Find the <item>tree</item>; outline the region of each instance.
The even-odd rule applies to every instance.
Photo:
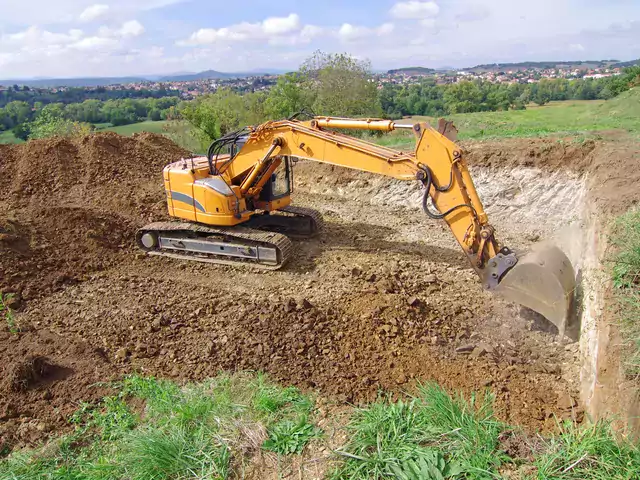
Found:
[[[279,78],[275,86],[270,90],[266,100],[265,111],[268,116],[275,119],[287,118],[300,111],[312,109],[313,103],[313,96],[305,83],[305,77],[298,73],[289,73]]]
[[[12,132],[16,138],[26,141],[29,137],[30,131],[28,124],[24,123],[16,125],[17,126],[13,127]]]
[[[536,86],[534,94],[533,92],[532,100],[537,104],[541,106],[547,104],[552,98],[552,93],[550,83],[547,79],[542,79]]]
[[[221,89],[211,95],[202,96],[190,102],[185,102],[180,109],[180,113],[181,117],[188,121],[194,129],[194,134],[199,141],[202,147],[206,147],[206,144],[226,133],[239,128],[240,122],[239,116],[241,113],[243,102],[239,95],[228,89]]]
[[[53,136],[80,136],[89,134],[91,131],[91,125],[73,121],[64,118],[64,109],[61,109],[59,105],[54,104],[45,106],[33,122],[25,126],[28,131],[28,139],[47,138]]]
[[[461,81],[448,87],[444,94],[445,105],[450,113],[466,113],[479,111],[482,100],[482,92],[476,83],[468,81]]]
[[[359,116],[368,115],[379,116],[382,112],[378,99],[377,86],[371,75],[371,67],[368,61],[358,60],[347,54],[328,54],[317,51],[301,65],[300,72],[304,79],[305,88],[308,88],[313,99],[313,109],[317,114],[343,116]]]
[[[30,106],[27,102],[19,101],[14,101],[7,104],[4,109],[6,115],[9,119],[11,128],[19,124],[23,123],[31,119],[32,111]]]

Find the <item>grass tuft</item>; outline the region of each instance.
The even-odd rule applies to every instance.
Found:
[[[491,395],[475,396],[468,401],[460,396],[452,396],[435,384],[427,384],[420,387],[418,395],[409,402],[400,401],[393,403],[381,401],[356,411],[348,427],[350,440],[346,447],[338,453],[344,457],[344,461],[334,474],[334,479],[379,479],[401,474],[413,478],[431,470],[436,471],[444,478],[453,478],[463,474],[465,478],[492,478],[491,471],[499,466],[503,458],[497,451],[498,437],[504,427],[493,418],[492,401]]]
[[[561,425],[561,433],[551,439],[546,446],[544,453],[536,458],[534,462],[537,471],[528,478],[544,480],[630,480],[639,478],[640,472],[640,450],[638,446],[624,440],[619,440],[610,423],[602,422],[590,425],[578,427],[569,422]]]
[[[278,453],[282,455],[300,454],[311,439],[315,438],[321,435],[321,430],[308,422],[307,417],[300,417],[297,421],[285,420],[272,426],[268,431],[268,437],[263,446],[264,449]]]
[[[13,298],[14,298],[14,294],[4,294],[0,291],[0,316],[3,320],[6,325],[9,332],[14,335],[19,333],[20,329],[16,323],[15,316],[12,310],[8,305]]]
[[[621,332],[625,341],[629,346],[629,352],[626,356],[626,365],[628,373],[636,377],[640,377],[640,209],[634,209],[617,218],[612,233],[612,243],[616,249],[616,253],[613,259],[612,277],[620,320]]]

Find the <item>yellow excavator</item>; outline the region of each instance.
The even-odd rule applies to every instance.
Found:
[[[315,116],[308,120],[290,119],[250,126],[222,137],[212,143],[206,157],[182,159],[164,167],[163,176],[170,216],[182,220],[150,224],[140,229],[136,239],[139,247],[150,254],[181,259],[233,265],[243,264],[268,269],[279,269],[289,260],[293,251],[291,239],[315,236],[323,227],[322,215],[315,210],[291,206],[295,162],[301,159],[326,163],[409,181],[418,181],[424,186],[423,211],[432,219],[446,222],[486,288],[543,315],[563,332],[571,309],[575,286],[574,270],[566,255],[556,247],[549,247],[521,256],[499,243],[478,196],[461,148],[454,143],[457,132],[451,123],[441,120],[437,129],[426,123],[407,125],[380,119],[355,119]],[[386,132],[403,129],[411,130],[416,139],[415,152],[407,153],[382,146],[339,132],[346,129]]]

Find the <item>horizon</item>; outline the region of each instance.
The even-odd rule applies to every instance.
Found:
[[[43,76],[12,78],[0,78],[0,81],[8,82],[13,81],[27,81],[31,82],[38,81],[92,79],[113,79],[126,78],[149,81],[157,81],[164,78],[179,76],[197,75],[211,71],[225,75],[241,75],[245,76],[258,75],[281,75],[298,70],[298,68],[289,70],[281,68],[279,72],[272,71],[270,73],[268,68],[263,69],[255,68],[250,71],[222,71],[210,68],[199,71],[183,71],[171,72],[164,74],[133,74],[118,76],[90,76],[56,77]],[[479,63],[472,66],[452,67],[454,66],[442,66],[436,67],[420,65],[407,65],[399,67],[387,69],[378,69],[372,68],[373,74],[386,73],[393,70],[420,68],[430,69],[437,71],[460,70],[478,68],[482,66],[497,65],[514,65],[528,63],[552,63],[561,64],[565,62],[581,63],[586,64],[596,62],[606,62],[623,63],[637,60],[640,64],[640,58],[621,59],[615,58],[607,58],[599,60],[589,59],[568,60],[564,59],[558,60],[539,60],[535,61],[527,60],[522,60],[510,62]]]
[[[640,47],[640,4],[631,0],[588,0],[588,7],[580,0],[541,0],[534,5],[515,4],[506,0],[441,0],[431,1],[355,0],[346,4],[338,0],[328,0],[322,4],[301,4],[293,0],[283,0],[276,5],[264,0],[254,0],[249,8],[242,11],[227,3],[196,0],[59,0],[53,12],[43,0],[27,0],[20,3],[2,0],[3,14],[0,23],[0,79],[51,78],[95,78],[167,76],[179,71],[199,72],[207,70],[234,73],[263,69],[293,71],[317,49],[330,53],[347,52],[360,59],[368,59],[376,70],[384,71],[411,65],[425,66],[442,65],[459,68],[483,64],[547,61],[551,57],[573,62],[585,58],[637,58]]]

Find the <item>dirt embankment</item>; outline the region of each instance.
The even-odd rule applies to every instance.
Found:
[[[448,230],[394,200],[371,203],[364,198],[413,196],[410,186],[401,191],[387,180],[319,165],[297,165],[295,202],[321,210],[328,222],[327,231],[318,239],[298,243],[296,259],[282,271],[265,273],[139,257],[131,247],[135,227],[166,214],[161,178],[162,166],[187,154],[162,137],[144,134],[128,139],[105,133],[79,141],[51,140],[0,149],[0,262],[0,290],[21,292],[25,300],[18,321],[23,331],[16,335],[0,328],[0,355],[11,360],[3,366],[4,383],[0,386],[0,436],[8,446],[31,444],[61,427],[80,401],[98,399],[105,391],[91,386],[132,371],[185,380],[200,380],[222,369],[264,370],[285,383],[313,389],[340,402],[370,401],[382,390],[404,392],[420,380],[431,379],[465,392],[489,387],[496,395],[499,417],[535,430],[554,427],[554,416],[580,418],[577,400],[577,346],[561,342],[517,310],[484,292]],[[552,143],[520,141],[470,146],[470,163],[500,172],[507,159],[553,170],[564,164],[583,174],[600,160],[590,159],[601,146],[585,144],[573,153]],[[506,216],[502,228],[507,237],[522,238],[521,225],[510,225]],[[533,237],[521,241],[526,245],[537,240]]]
[[[117,262],[118,254],[129,248],[131,235],[137,226],[162,213],[165,208],[161,173],[163,166],[187,153],[162,136],[142,134],[132,138],[124,138],[112,133],[91,135],[80,140],[56,139],[38,140],[15,146],[0,146],[0,249],[0,291],[17,292],[25,299],[37,298],[70,283],[85,279],[88,273],[104,269]]]

